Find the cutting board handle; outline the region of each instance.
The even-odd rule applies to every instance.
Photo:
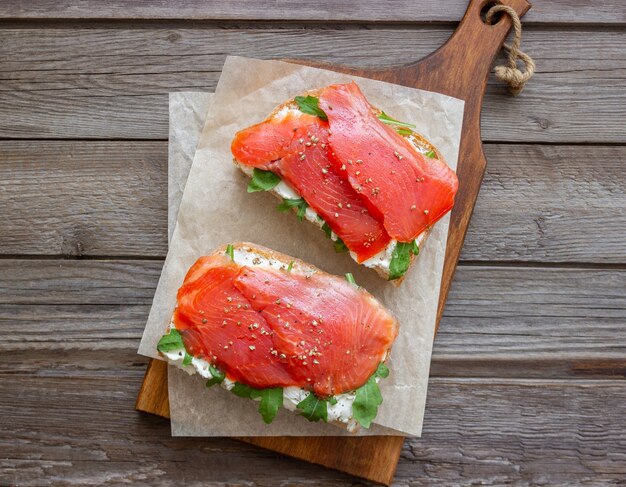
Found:
[[[527,0],[501,0],[497,2],[490,0],[471,0],[465,14],[458,27],[445,44],[428,56],[421,60],[401,68],[402,74],[407,77],[406,84],[413,85],[418,77],[420,88],[440,92],[468,101],[478,98],[480,100],[494,60],[512,24],[510,18],[503,14],[497,23],[490,25],[484,22],[480,12],[496,3],[512,7],[521,18],[531,6]],[[485,80],[481,83],[476,83],[475,79]],[[442,77],[446,77],[446,81],[442,84]]]

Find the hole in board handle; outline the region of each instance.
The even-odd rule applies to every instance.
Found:
[[[502,12],[498,12],[493,16],[491,24],[486,22],[486,16],[489,10],[496,5],[500,5],[502,3],[499,1],[487,1],[481,9],[480,15],[483,22],[487,25],[492,26],[498,24],[502,18]]]

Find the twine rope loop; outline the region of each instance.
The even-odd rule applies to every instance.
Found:
[[[520,18],[514,9],[505,5],[498,4],[490,8],[485,17],[486,23],[491,24],[495,14],[499,12],[505,12],[511,19],[513,24],[514,36],[512,44],[503,43],[503,49],[507,54],[507,64],[496,66],[494,72],[497,78],[507,84],[510,92],[516,97],[522,91],[527,81],[533,76],[536,66],[534,60],[528,55],[520,50],[522,30]],[[518,66],[518,60],[524,65],[524,71],[520,70]]]

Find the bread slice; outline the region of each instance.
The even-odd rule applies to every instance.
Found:
[[[307,276],[319,274],[334,278],[337,278],[301,260],[259,245],[247,242],[239,242],[228,246],[223,246],[215,250],[212,255],[222,255],[243,266],[252,267],[257,266],[270,269],[288,271],[294,275]],[[353,433],[361,427],[353,416],[352,407],[356,398],[356,391],[351,391],[333,396],[338,401],[334,404],[327,402],[327,422],[335,424]],[[167,362],[183,370],[189,374],[197,374],[208,380],[212,379],[211,365],[206,360],[196,357],[189,357],[184,347],[167,351],[159,351]],[[297,405],[311,394],[308,390],[295,386],[283,388],[283,408],[291,411],[298,412]],[[225,377],[220,385],[225,389],[231,391],[236,383]],[[390,346],[378,359],[380,363],[386,362],[391,350]],[[169,335],[176,325],[171,322],[164,336]],[[374,297],[363,291],[372,302],[380,306]],[[376,384],[380,381],[381,377],[375,376]]]
[[[390,275],[390,262],[397,242],[393,239],[385,249],[378,254],[360,264],[373,269],[382,277],[388,280]],[[437,159],[442,159],[441,154],[425,137],[407,128],[401,135],[405,138],[415,147],[417,151],[425,154],[432,151]],[[296,190],[283,180],[279,184],[269,191],[280,200],[302,198]],[[268,119],[283,116],[292,111],[301,112],[294,98],[277,107],[268,117]],[[324,222],[309,205],[304,216],[306,220],[321,228]],[[416,239],[417,248],[422,248],[429,234],[429,229],[425,229]],[[251,178],[254,169],[245,165],[234,159],[234,162],[241,171]],[[320,89],[306,91],[302,96],[308,96],[319,97]],[[382,110],[372,107],[372,112],[377,116],[383,114]],[[403,276],[392,281],[396,286],[400,285],[404,278]],[[411,253],[410,257],[411,261],[409,267],[412,265],[417,256]],[[331,232],[331,240],[336,241],[338,236]],[[353,252],[349,252],[353,260],[357,261],[356,256]],[[292,210],[297,211],[297,207]]]

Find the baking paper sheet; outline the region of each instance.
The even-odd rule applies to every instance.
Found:
[[[213,93],[195,92],[176,92],[169,95],[169,132],[168,155],[168,241],[171,241],[181,200],[200,136],[206,120],[208,111],[213,97]]]
[[[357,281],[385,303],[399,319],[401,328],[389,362],[391,376],[380,384],[384,400],[375,423],[383,427],[371,432],[389,434],[388,428],[410,435],[419,435],[421,431],[435,321],[448,225],[448,217],[437,224],[400,289],[385,281],[372,271],[358,266],[345,254],[335,254],[326,235],[313,225],[298,221],[293,214],[275,212],[277,200],[268,193],[246,194],[247,179],[232,163],[229,148],[234,132],[263,119],[279,104],[304,91],[334,83],[355,80],[372,103],[396,118],[413,123],[440,150],[451,167],[456,168],[464,102],[446,96],[399,86],[281,62],[228,57],[198,147],[183,196],[176,226],[139,352],[157,359],[156,344],[169,322],[175,303],[175,295],[189,266],[200,256],[225,243],[241,240],[249,240],[301,258],[335,275],[352,271]],[[282,409],[272,425],[266,426],[258,415],[255,402],[242,400],[219,388],[206,389],[200,378],[173,372],[170,400],[173,435],[214,436],[308,435],[343,434],[342,430],[331,425],[313,424]]]

